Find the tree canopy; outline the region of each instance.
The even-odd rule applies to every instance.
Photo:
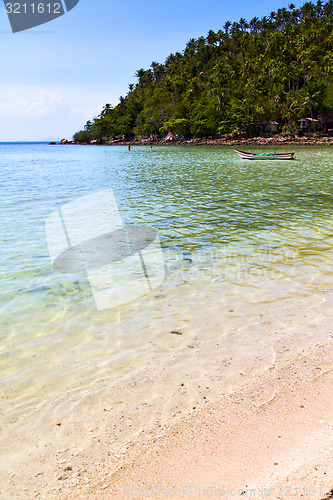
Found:
[[[149,69],[138,68],[135,76],[137,84],[130,84],[127,95],[119,97],[119,104],[114,107],[106,103],[100,114],[92,121],[88,121],[83,130],[74,135],[75,140],[84,142],[94,139],[103,140],[120,136],[125,138],[161,136],[169,132],[188,137],[214,136],[242,131],[257,133],[263,130],[263,124],[268,121],[276,121],[284,132],[295,132],[300,119],[306,117],[320,120],[323,125],[333,121],[333,23],[332,0],[325,3],[320,0],[316,3],[308,2],[298,9],[292,4],[259,19],[255,17],[247,22],[243,17],[237,22],[226,22],[221,30],[217,32],[210,30],[207,36],[189,40],[184,50],[168,56],[163,64],[153,61]]]

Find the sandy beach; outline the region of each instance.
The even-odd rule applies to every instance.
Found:
[[[296,499],[333,500],[333,0],[287,3],[211,1],[207,7],[200,1],[171,3],[90,1],[24,2],[6,0],[0,14],[2,76],[0,197],[1,213],[0,256],[0,500],[247,499]]]
[[[80,498],[89,499],[126,498],[211,497],[232,498],[236,496],[263,498],[326,498],[333,485],[333,406],[332,395],[333,367],[332,292],[321,295],[292,299],[279,308],[266,306],[266,312],[257,316],[235,332],[234,341],[246,342],[246,333],[253,335],[256,330],[260,339],[267,339],[267,347],[274,350],[275,356],[257,370],[247,373],[234,373],[234,382],[226,385],[221,374],[228,369],[227,356],[230,346],[221,346],[217,340],[211,345],[190,344],[187,349],[188,356],[171,356],[166,366],[156,366],[135,375],[131,374],[119,384],[106,378],[72,393],[68,392],[56,400],[45,400],[29,414],[22,404],[20,416],[8,422],[3,428],[1,470],[1,498]],[[272,345],[273,333],[278,346]],[[288,339],[281,341],[288,331]]]
[[[293,362],[277,370],[273,377],[261,377],[252,384],[169,429],[166,436],[136,450],[120,470],[107,478],[110,491],[101,498],[177,497],[260,498],[332,498],[327,494],[331,491],[333,474],[333,405],[331,396],[332,390],[333,372],[326,360],[333,359],[333,346],[318,346],[300,356]],[[92,490],[96,499],[101,497],[97,487]],[[262,400],[268,387],[267,401]]]
[[[29,177],[36,200],[33,209],[20,184],[17,188],[17,171],[6,189],[9,206],[5,232],[12,241],[2,258],[8,269],[2,280],[1,363],[0,498],[55,499],[196,497],[250,496],[283,498],[291,495],[322,499],[333,486],[332,459],[332,406],[331,395],[333,363],[332,211],[333,165],[329,148],[296,148],[298,161],[266,166],[240,161],[229,148],[156,148],[156,153],[143,146],[130,155],[126,148],[57,148],[21,145],[8,147],[8,171],[13,171],[11,160],[13,154],[19,171]],[[108,177],[120,195],[119,204],[125,217],[159,228],[165,263],[164,284],[122,306],[97,311],[86,276],[63,276],[51,268],[45,237],[45,219],[60,202],[64,204],[92,186],[103,191]],[[40,170],[48,172],[48,191],[39,193]],[[22,195],[25,218],[13,223]],[[46,165],[35,162],[36,153],[46,157]],[[31,171],[26,170],[26,157],[32,163]],[[61,191],[54,196],[55,185]]]

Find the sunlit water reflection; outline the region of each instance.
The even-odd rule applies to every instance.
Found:
[[[242,161],[229,147],[155,147],[151,153],[148,147],[133,147],[129,153],[126,147],[53,147],[46,145],[2,145],[1,149],[0,190],[1,219],[0,324],[1,384],[4,396],[3,411],[10,412],[22,404],[27,404],[84,386],[90,381],[106,376],[121,377],[148,367],[151,358],[160,363],[170,355],[170,332],[178,328],[184,333],[177,341],[178,353],[200,333],[201,345],[215,338],[222,338],[232,348],[231,332],[270,305],[279,308],[283,301],[332,291],[333,223],[333,162],[330,147],[296,147],[296,161]],[[145,296],[119,307],[100,312],[96,310],[88,280],[84,273],[62,275],[52,269],[45,236],[45,221],[49,214],[66,203],[106,188],[113,189],[124,224],[153,226],[159,234],[165,261],[166,277],[162,285]],[[259,338],[247,333],[243,352],[254,352]],[[241,358],[241,344],[237,352]]]

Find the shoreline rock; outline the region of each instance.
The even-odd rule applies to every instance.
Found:
[[[240,137],[220,136],[222,137],[192,138],[187,138],[169,133],[163,138],[158,138],[154,137],[148,138],[135,138],[131,140],[120,138],[110,139],[105,141],[99,140],[93,140],[89,142],[67,141],[63,140],[60,144],[91,145],[131,145],[135,146],[146,145],[166,145],[170,146],[185,145],[191,146],[224,145],[236,146],[241,145],[300,145],[333,145],[333,136],[315,134],[306,136],[294,135],[277,135],[269,137],[248,137],[244,136]]]

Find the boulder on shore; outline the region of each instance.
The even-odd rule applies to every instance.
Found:
[[[179,134],[173,134],[170,130],[166,136],[165,135],[164,141],[166,142],[173,141],[171,142],[178,141],[183,141],[185,139],[184,136],[183,136]]]
[[[165,136],[164,140],[167,141],[172,141],[174,140],[174,136],[170,130],[166,136]]]

